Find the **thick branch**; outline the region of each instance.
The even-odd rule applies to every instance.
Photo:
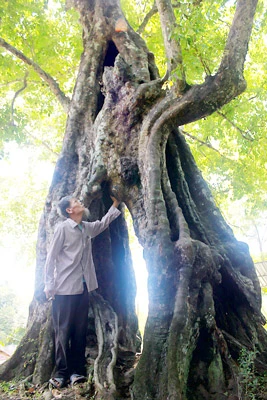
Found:
[[[68,112],[68,111],[70,100],[61,90],[59,87],[58,83],[47,73],[36,63],[23,54],[23,53],[8,43],[2,38],[0,38],[0,46],[1,46],[21,60],[28,65],[32,67],[42,80],[46,82],[62,106],[65,111]]]
[[[146,26],[151,18],[156,14],[158,10],[156,4],[156,2],[155,1],[151,9],[147,14],[144,19],[137,31],[140,35],[144,32]]]
[[[205,82],[201,85],[195,85],[182,97],[175,99],[171,97],[165,99],[153,109],[148,116],[144,125],[147,134],[153,129],[160,129],[166,122],[175,121],[180,126],[200,119],[211,114],[218,109],[229,102],[245,90],[246,84],[243,75],[243,69],[248,47],[257,0],[239,0],[227,43],[223,59],[220,67],[216,75],[207,77]],[[238,48],[238,55],[232,54],[232,48]],[[236,36],[232,33],[236,31]]]
[[[219,69],[218,74],[224,73],[227,71],[235,75],[237,80],[243,80],[243,72],[244,64],[248,48],[249,39],[251,34],[254,16],[258,0],[238,0],[237,3],[236,10],[227,41],[224,51],[224,55]]]
[[[157,7],[159,12],[162,30],[165,48],[167,58],[168,70],[169,74],[172,73],[175,80],[175,87],[179,94],[184,91],[186,85],[185,78],[185,73],[182,60],[182,53],[179,40],[175,37],[175,31],[177,31],[177,27],[176,20],[170,0],[156,0]]]

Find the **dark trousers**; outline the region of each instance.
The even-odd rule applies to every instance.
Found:
[[[86,371],[85,367],[86,361],[85,356],[86,338],[88,319],[88,309],[89,307],[88,292],[86,285],[84,283],[84,291],[82,294],[74,295],[56,295],[52,307],[52,316],[55,333],[55,356],[56,368],[55,377],[61,377],[67,379],[71,374],[76,373],[82,375],[86,375]]]

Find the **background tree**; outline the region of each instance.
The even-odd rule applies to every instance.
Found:
[[[53,348],[49,304],[36,302],[42,298],[42,279],[47,247],[55,224],[59,218],[54,204],[63,196],[72,192],[82,197],[94,217],[100,217],[109,206],[109,192],[116,194],[127,206],[132,216],[136,234],[143,247],[149,274],[149,314],[145,331],[143,351],[135,372],[132,390],[133,399],[233,398],[239,394],[236,362],[241,347],[257,348],[260,353],[257,362],[258,367],[264,367],[266,362],[266,336],[260,311],[260,288],[247,247],[236,240],[221,215],[185,141],[188,132],[180,127],[214,113],[245,90],[243,69],[257,1],[238,0],[231,28],[222,31],[221,47],[208,68],[204,50],[199,53],[199,43],[202,39],[201,25],[190,34],[183,31],[183,26],[206,15],[211,15],[214,22],[218,16],[226,15],[223,26],[227,26],[231,3],[185,2],[156,1],[162,32],[167,61],[167,73],[161,79],[153,56],[142,39],[127,22],[117,1],[72,1],[78,12],[83,30],[83,51],[71,101],[59,86],[60,74],[56,73],[57,81],[41,67],[44,55],[43,46],[31,46],[27,56],[3,38],[0,42],[6,56],[17,57],[46,83],[68,114],[63,145],[56,167],[39,230],[36,276],[36,295],[32,303],[27,333],[14,356],[1,370],[1,378],[10,379],[14,374],[33,375],[34,382],[45,382],[52,370]],[[91,299],[91,313],[96,329],[89,332],[88,347],[94,362],[94,381],[98,397],[128,398],[132,377],[130,373],[140,341],[136,340],[137,324],[134,308],[135,291],[125,222],[122,218],[93,243],[100,289]],[[187,57],[188,49],[198,60],[199,74],[195,80],[189,73],[193,55]],[[30,72],[25,71],[12,102],[13,107],[20,90],[26,90]],[[12,106],[11,118],[14,134],[22,134],[15,122],[15,114]],[[23,21],[26,29],[35,19],[31,9],[29,17]],[[63,70],[66,74],[68,53],[64,56]],[[23,364],[19,361],[22,354],[27,357]],[[26,37],[22,35],[22,47]]]

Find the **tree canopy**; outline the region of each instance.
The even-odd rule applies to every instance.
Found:
[[[41,146],[45,158],[54,162],[61,148],[66,116],[64,109],[70,100],[75,81],[80,56],[82,51],[81,28],[77,12],[62,1],[27,1],[12,0],[1,4],[0,9],[1,18],[0,33],[1,54],[0,59],[1,76],[0,131],[0,146],[4,155],[4,142],[13,141],[33,146]],[[267,48],[266,7],[263,1],[259,1],[257,12],[245,68],[247,88],[243,94],[210,116],[197,122],[184,126],[184,132],[199,166],[210,185],[217,202],[224,212],[229,222],[233,218],[227,210],[231,209],[231,202],[241,200],[246,210],[246,218],[258,221],[266,207],[266,181],[264,171],[266,171],[266,86],[266,64],[264,60]],[[188,83],[192,85],[202,82],[204,77],[214,74],[220,60],[233,14],[235,5],[232,1],[181,1],[173,3],[177,26],[172,33],[175,40],[179,40],[182,51],[184,68]],[[122,6],[126,16],[133,28],[141,33],[151,52],[155,53],[156,61],[162,77],[166,71],[166,59],[158,12],[153,1],[131,1],[123,0]],[[175,73],[167,80],[166,85],[172,85]],[[236,221],[232,221],[233,225],[237,225]]]

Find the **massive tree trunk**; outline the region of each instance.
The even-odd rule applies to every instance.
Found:
[[[135,368],[135,353],[141,350],[134,304],[135,288],[126,224],[123,215],[93,242],[93,246],[99,284],[99,290],[91,295],[90,326],[88,333],[88,373],[92,373],[90,362],[94,365],[94,382],[97,398],[146,400],[167,399],[234,399],[240,396],[237,359],[241,348],[258,349],[257,368],[266,368],[267,356],[266,349],[267,337],[262,325],[260,286],[246,245],[237,241],[215,204],[209,189],[195,163],[180,127],[210,114],[245,90],[243,68],[256,5],[256,0],[238,0],[235,15],[221,63],[216,74],[208,77],[202,85],[187,86],[183,72],[170,90],[164,90],[153,57],[142,40],[125,21],[118,0],[74,1],[81,16],[84,47],[74,93],[70,104],[62,152],[59,158],[39,229],[36,277],[36,294],[31,306],[28,331],[13,358],[1,368],[1,379],[11,379],[14,375],[33,376],[33,382],[41,383],[48,379],[53,369],[53,342],[49,303],[41,302],[43,286],[43,271],[47,249],[55,224],[59,218],[55,205],[61,197],[72,193],[81,198],[90,209],[93,218],[100,218],[110,206],[109,193],[117,195],[131,212],[136,235],[143,247],[148,270],[149,313],[145,330],[142,354]],[[174,24],[170,2],[158,0],[157,5],[160,13],[167,54],[172,60],[168,67],[168,76],[178,66],[183,71],[179,43],[170,44],[166,27]]]

